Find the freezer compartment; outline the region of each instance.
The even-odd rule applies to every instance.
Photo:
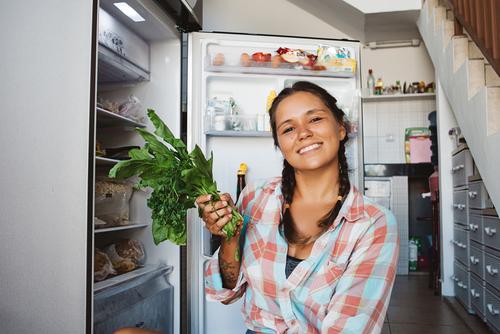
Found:
[[[454,248],[455,259],[459,261],[468,268],[469,258],[469,254],[468,235],[468,231],[464,230],[460,225],[455,225],[454,230],[454,238],[452,241]]]
[[[470,284],[470,292],[472,308],[473,308],[481,319],[485,321],[485,314],[484,301],[485,289],[483,285],[482,280],[478,278],[474,275],[471,275]]]
[[[463,189],[459,190],[455,190],[453,194],[453,200],[454,218],[454,222],[463,225],[468,226],[468,204],[467,189]]]
[[[173,333],[174,292],[173,287],[168,281],[168,276],[172,270],[172,267],[163,265],[153,270],[147,271],[143,275],[134,277],[130,281],[125,281],[99,289],[94,296],[94,334],[107,334],[112,333],[119,328],[126,327],[134,327],[154,329],[159,330],[165,333]]]
[[[491,200],[482,180],[477,182],[473,182],[469,183],[469,189],[468,193],[469,199],[469,207],[479,209],[492,208],[493,206]]]

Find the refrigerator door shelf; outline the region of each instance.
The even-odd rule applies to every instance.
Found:
[[[268,131],[208,131],[204,133],[208,136],[215,137],[272,137],[272,133]]]

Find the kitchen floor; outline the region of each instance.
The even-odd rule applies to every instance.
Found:
[[[472,333],[476,334],[491,333],[487,328],[477,317],[466,314],[462,308],[451,305],[439,296],[435,296],[433,292],[428,286],[428,275],[410,275],[408,276],[397,276],[393,290],[382,334],[459,334]],[[469,326],[464,322],[468,322]]]

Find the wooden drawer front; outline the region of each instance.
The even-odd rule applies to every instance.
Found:
[[[500,331],[500,298],[487,288],[485,291],[485,306],[484,310],[486,319],[488,323],[499,331]]]
[[[454,191],[453,199],[454,217],[454,222],[463,225],[468,225],[468,210],[467,189]]]
[[[484,279],[484,264],[483,251],[471,245],[470,244],[469,253],[469,265],[470,271],[474,273],[482,279]]]
[[[484,280],[493,286],[500,289],[500,258],[497,257],[491,254],[486,251],[484,254]]]
[[[482,319],[484,319],[485,312],[484,307],[484,297],[485,289],[483,286],[482,281],[477,278],[473,275],[471,275],[470,284],[470,295],[472,308],[478,313],[479,313]]]
[[[468,312],[471,310],[470,298],[469,287],[469,274],[464,266],[459,263],[460,262],[455,261],[454,272],[454,277],[451,278],[455,281],[455,295],[458,300],[464,305]]]
[[[472,176],[472,159],[469,150],[464,150],[453,156],[452,160],[452,164],[453,186],[456,187],[466,185],[468,184],[468,176]]]
[[[470,239],[482,244],[484,243],[483,238],[483,228],[482,217],[477,215],[471,214],[469,214],[469,237]]]
[[[464,265],[468,268],[469,259],[469,255],[468,238],[467,231],[462,228],[455,225],[454,232],[454,239],[451,241],[454,245],[454,249],[455,259],[460,261]]]
[[[483,228],[483,236],[484,244],[490,247],[500,250],[500,221],[498,217],[486,216],[482,216]]]
[[[480,182],[475,182],[469,183],[468,191],[469,203],[469,208],[483,209],[488,208],[492,208],[493,206],[485,187],[482,181],[478,181]]]

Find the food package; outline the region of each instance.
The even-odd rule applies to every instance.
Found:
[[[146,256],[145,252],[144,247],[140,241],[133,239],[123,239],[106,247],[105,250],[106,253],[109,257],[112,263],[114,268],[118,274],[122,274],[133,270],[140,266],[144,265],[146,261]]]
[[[121,103],[118,109],[118,114],[138,122],[144,123],[145,119],[145,112],[143,107],[139,99],[135,95],[130,95],[127,100]]]
[[[353,74],[356,72],[357,62],[354,58],[353,52],[350,48],[342,47],[336,47],[330,46],[320,45],[318,49],[317,57],[315,66],[323,66],[329,71],[341,73],[349,73]]]
[[[95,186],[95,216],[108,224],[100,227],[107,227],[127,225],[130,224],[129,219],[129,202],[132,195],[133,189],[132,185],[125,182],[121,182],[104,178],[97,180]]]
[[[94,254],[94,281],[97,282],[101,281],[105,279],[110,275],[115,275],[116,273],[115,269],[114,269],[111,261],[107,254],[96,248]]]

